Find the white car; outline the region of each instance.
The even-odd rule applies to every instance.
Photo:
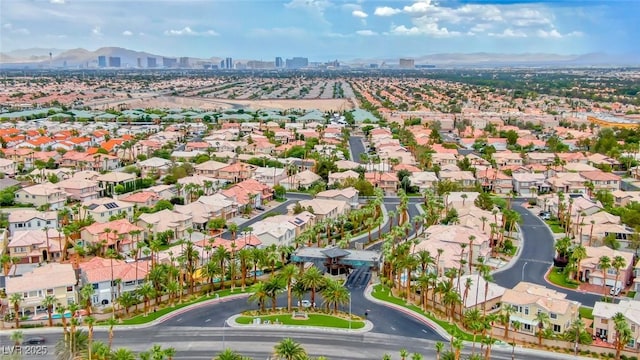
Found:
[[[620,294],[621,290],[621,288],[619,287],[612,287],[610,290],[610,295],[614,296],[618,296]]]
[[[300,302],[299,300],[298,305],[298,307],[308,308],[312,306],[312,305],[311,301],[307,300],[303,300]],[[315,308],[315,303],[313,305]]]

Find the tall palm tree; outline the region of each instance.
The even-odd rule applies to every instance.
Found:
[[[209,286],[207,288],[207,294],[209,294],[213,291],[214,287],[214,281],[217,276],[223,273],[223,269],[220,266],[219,262],[213,259],[204,264],[201,270],[203,276],[208,279]]]
[[[575,263],[576,269],[576,277],[578,281],[586,281],[582,275],[581,277],[581,261],[585,259],[587,257],[586,248],[580,244],[574,248],[571,255],[571,260]]]
[[[43,299],[42,304],[47,310],[48,318],[48,323],[49,327],[53,327],[53,321],[52,314],[57,303],[57,299],[52,295],[48,295]]]
[[[616,334],[615,337],[615,346],[616,352],[615,359],[618,360],[621,358],[621,352],[624,348],[633,338],[633,334],[627,321],[626,317],[622,313],[618,312],[611,318],[614,322],[614,326]]]
[[[613,259],[611,263],[611,267],[616,270],[615,271],[616,273],[615,277],[614,288],[619,286],[618,284],[618,280],[620,275],[621,269],[625,268],[627,264],[625,258],[619,255],[618,255],[613,258]],[[621,289],[624,286],[620,286]]]
[[[213,257],[218,263],[221,270],[221,289],[225,288],[226,273],[225,271],[227,263],[230,259],[230,255],[224,246],[218,246],[214,252]]]
[[[606,302],[607,298],[607,287],[606,283],[608,270],[611,266],[611,259],[607,256],[601,256],[598,261],[598,265],[602,272],[603,276],[603,281],[602,285],[603,291],[603,295],[605,299]]]
[[[273,277],[265,282],[265,290],[271,300],[272,311],[276,311],[277,301],[277,296],[285,289],[285,285],[282,278],[278,277]]]
[[[85,316],[83,320],[87,326],[88,331],[87,332],[88,347],[89,355],[89,359],[91,359],[93,338],[94,330],[94,326],[96,322],[96,318],[92,316]]]
[[[244,249],[239,250],[237,254],[238,255],[238,259],[240,263],[241,281],[241,288],[243,292],[246,287],[247,272],[252,256],[251,250],[247,248],[242,248]]]
[[[9,301],[13,308],[16,327],[17,330],[20,326],[20,315],[19,311],[20,309],[20,305],[23,299],[22,294],[20,293],[15,293],[10,296]]]
[[[536,314],[535,319],[538,328],[537,330],[538,342],[538,346],[542,346],[542,337],[544,332],[544,328],[549,324],[550,320],[549,314],[541,311]]]
[[[290,338],[285,338],[274,346],[274,354],[277,359],[288,360],[307,360],[307,355],[306,350],[297,342]]]
[[[325,283],[326,278],[322,274],[318,268],[314,266],[312,266],[303,274],[300,280],[305,287],[311,290],[311,303],[312,307],[315,307],[315,297],[317,289],[323,286]]]
[[[444,343],[440,341],[439,341],[435,343],[436,356],[436,360],[439,360],[440,358],[440,356],[444,348]]]
[[[289,264],[283,268],[279,274],[279,275],[283,280],[286,284],[287,292],[287,310],[291,312],[292,306],[292,285],[295,278],[299,273],[297,266],[293,264]]]
[[[474,308],[465,312],[463,318],[463,323],[466,328],[472,331],[473,337],[472,347],[471,354],[475,353],[476,335],[481,331],[483,327],[482,320],[482,315],[479,309]]]
[[[138,294],[142,297],[144,305],[144,311],[145,317],[148,313],[149,301],[153,296],[155,292],[155,290],[151,282],[147,281],[140,286],[139,286],[137,290]]]
[[[511,315],[516,312],[516,308],[512,305],[506,305],[502,307],[500,317],[500,322],[505,326],[504,333],[504,339],[508,339],[509,332],[509,328],[511,324]]]
[[[335,280],[327,278],[324,289],[322,290],[322,294],[325,304],[328,308],[333,307],[333,313],[337,315],[338,307],[341,305],[347,304],[350,300],[350,294],[347,288]]]
[[[255,284],[251,287],[252,293],[248,299],[251,302],[257,302],[259,306],[260,312],[265,312],[265,304],[266,300],[269,296],[265,282],[259,282]]]

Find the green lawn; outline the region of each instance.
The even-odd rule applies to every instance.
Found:
[[[417,313],[426,317],[435,322],[449,333],[460,339],[468,341],[473,341],[473,335],[465,332],[456,325],[444,320],[439,319],[430,314],[425,313],[420,307],[406,303],[403,299],[397,298],[391,295],[390,294],[389,288],[383,286],[379,284],[373,288],[372,296],[377,299],[402,306]],[[476,342],[480,342],[482,337],[481,335],[476,335]]]
[[[574,289],[578,288],[578,285],[573,282],[568,281],[563,271],[558,272],[559,268],[553,267],[550,271],[548,275],[548,280],[552,283],[559,286]]]
[[[557,220],[546,220],[545,222],[548,224],[553,233],[564,233],[565,231],[564,229]]]
[[[237,318],[236,322],[240,324],[251,324],[255,318],[260,318],[264,324],[265,320],[269,320],[272,324],[276,322],[280,324],[287,325],[310,326],[349,329],[349,323],[348,319],[322,314],[308,314],[308,319],[292,319],[291,314],[287,313],[286,314],[259,316],[242,316]],[[360,329],[364,327],[364,322],[357,320],[351,320],[351,329]]]
[[[580,307],[579,309],[579,313],[582,319],[583,318],[589,319],[593,320],[594,318],[593,314],[593,310],[592,308],[584,307]]]
[[[626,296],[630,298],[634,298],[636,294],[636,291],[629,291]]]
[[[218,291],[208,296],[202,296],[192,300],[184,302],[181,304],[176,303],[174,307],[167,307],[160,309],[156,311],[150,310],[149,314],[146,316],[143,314],[138,315],[131,318],[123,320],[121,324],[126,325],[136,325],[148,323],[157,319],[171,312],[184,307],[201,302],[208,300],[215,299],[217,293],[218,297],[228,296],[234,294],[238,294],[242,293],[238,290],[233,293],[228,289],[225,290]],[[139,304],[139,309],[143,309],[143,304]]]

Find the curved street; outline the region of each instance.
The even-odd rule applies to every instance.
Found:
[[[513,288],[518,282],[523,281],[539,284],[563,293],[567,294],[567,299],[578,301],[584,306],[592,307],[596,301],[601,301],[601,296],[584,292],[558,287],[546,281],[545,276],[552,263],[555,253],[554,238],[548,226],[537,216],[524,207],[521,202],[514,202],[512,208],[520,214],[523,220],[520,226],[523,238],[523,244],[518,259],[508,266],[498,270],[493,274],[494,282],[506,288]]]

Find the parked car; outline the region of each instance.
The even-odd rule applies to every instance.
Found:
[[[30,337],[24,340],[22,344],[25,345],[40,345],[45,343],[45,337],[35,336],[34,337]]]
[[[539,213],[540,218],[544,220],[550,220],[551,218],[551,213],[546,211],[544,211]]]
[[[308,308],[312,306],[312,305],[311,301],[307,300],[301,300],[303,301],[299,301],[298,304],[299,307]],[[315,303],[313,303],[313,307],[315,307]]]
[[[610,295],[614,296],[618,296],[622,290],[621,287],[615,286],[610,289]]]

